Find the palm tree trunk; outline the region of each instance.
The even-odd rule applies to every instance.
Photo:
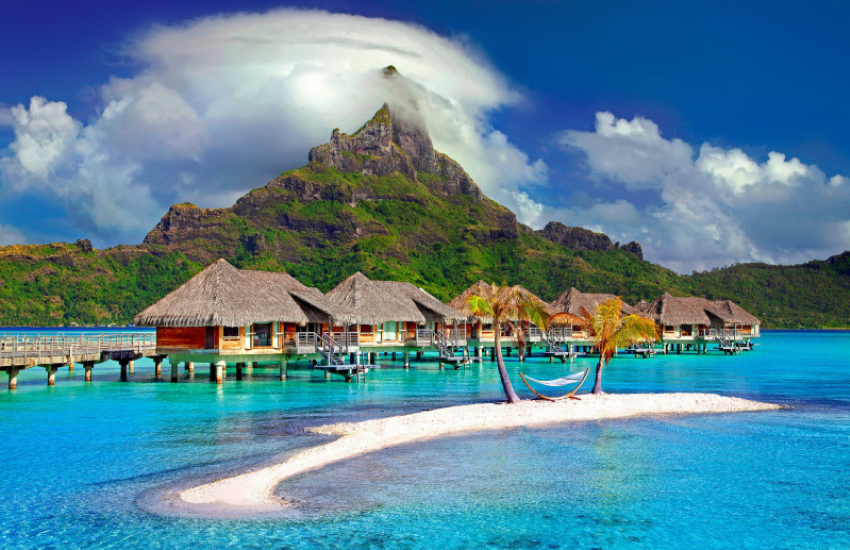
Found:
[[[596,369],[595,382],[592,390],[592,394],[599,394],[603,393],[601,385],[602,377],[602,372],[604,365],[604,353],[600,352],[600,357]]]
[[[514,390],[511,382],[508,376],[503,359],[501,348],[500,328],[497,324],[495,334],[494,348],[497,364],[499,374],[508,403],[519,403],[521,400]]]

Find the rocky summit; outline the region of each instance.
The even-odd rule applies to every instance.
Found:
[[[641,245],[634,241],[622,246],[618,243],[614,243],[607,235],[591,231],[583,228],[567,226],[559,222],[551,221],[543,229],[536,232],[540,236],[554,243],[574,250],[605,251],[617,248],[635,255],[643,261],[643,254]]]
[[[176,204],[146,237],[143,243],[181,251],[194,260],[204,262],[235,255],[241,249],[254,253],[270,252],[279,260],[298,261],[300,245],[313,250],[327,242],[338,245],[349,244],[370,236],[391,237],[408,248],[419,243],[444,239],[446,229],[452,229],[453,219],[448,219],[442,229],[433,217],[418,224],[418,230],[433,225],[433,231],[397,231],[373,210],[374,203],[387,202],[400,211],[407,210],[412,217],[418,211],[462,210],[466,212],[465,232],[478,242],[491,242],[496,239],[516,239],[518,228],[515,215],[509,210],[488,199],[478,186],[457,162],[435,150],[424,122],[395,113],[386,102],[362,128],[349,135],[333,129],[329,142],[311,149],[306,167],[289,171],[239,199],[233,207],[220,209],[202,209],[190,203]],[[286,237],[266,235],[267,231],[286,232]],[[317,215],[332,212],[333,216]],[[293,240],[300,244],[293,249]]]

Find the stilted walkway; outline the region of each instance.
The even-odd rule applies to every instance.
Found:
[[[146,357],[153,357],[158,371],[165,355],[156,355],[156,336],[152,333],[137,333],[59,334],[8,334],[0,335],[0,368],[9,375],[9,389],[16,389],[18,373],[22,370],[35,367],[44,367],[48,374],[47,385],[55,385],[55,374],[58,369],[66,367],[73,371],[75,363],[82,363],[85,370],[85,381],[91,381],[92,371],[95,364],[110,360],[118,361],[121,366],[121,380],[126,380],[128,371],[132,371],[134,361]]]

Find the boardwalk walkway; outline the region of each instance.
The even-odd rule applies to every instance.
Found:
[[[91,381],[91,370],[95,364],[111,360],[118,361],[121,366],[122,379],[126,379],[128,368],[132,368],[132,362],[143,357],[153,357],[157,370],[164,357],[156,354],[156,334],[134,332],[130,333],[100,333],[0,334],[0,368],[9,374],[9,388],[14,389],[17,384],[17,375],[20,370],[35,367],[44,367],[48,375],[48,385],[55,385],[55,371],[66,366],[73,370],[74,363],[82,363],[87,381]]]

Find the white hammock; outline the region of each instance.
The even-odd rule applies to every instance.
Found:
[[[585,372],[580,372],[568,376],[552,380],[544,381],[534,379],[530,377],[524,377],[528,380],[545,386],[556,387],[569,385],[577,383],[583,380],[583,379],[586,374]]]

